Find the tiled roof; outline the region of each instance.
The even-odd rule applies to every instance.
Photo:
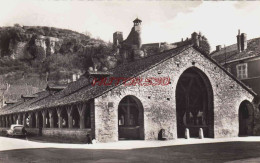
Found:
[[[0,113],[1,114],[7,114],[13,112],[21,112],[40,109],[45,108],[53,108],[55,107],[84,102],[97,97],[105,93],[118,86],[114,83],[109,86],[92,86],[88,77],[83,75],[80,79],[75,82],[70,83],[65,89],[52,95],[48,91],[44,91],[35,98],[31,100],[27,101],[23,103],[18,103],[13,105],[9,107],[5,107]],[[189,46],[184,46],[169,50],[156,55],[145,58],[124,64],[122,64],[111,70],[113,74],[109,77],[118,77],[129,78],[137,76],[146,71],[171,58],[190,48],[192,48],[192,45],[187,45]],[[195,49],[201,53],[210,60],[218,66],[236,81],[244,88],[252,94],[256,96],[256,94],[228,72],[215,61],[207,55],[201,52],[198,48],[193,47]]]
[[[25,102],[21,100],[16,103],[12,105],[6,106],[0,109],[0,114],[7,114],[17,112],[22,112],[26,110],[26,112],[29,108],[27,107],[29,106],[33,103],[41,100],[44,98],[45,98],[50,95],[48,91],[42,91],[44,92],[40,92],[34,95],[37,95],[38,97],[32,99]]]
[[[260,38],[256,38],[247,41],[247,49],[239,53],[237,49],[237,44],[234,44],[221,49],[220,51],[215,51],[211,53],[212,58],[219,62],[220,63],[231,62],[237,60],[246,58],[250,57],[255,57],[260,56]]]

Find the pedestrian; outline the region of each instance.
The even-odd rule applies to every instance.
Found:
[[[92,139],[90,135],[91,134],[87,134],[87,144],[92,144]]]

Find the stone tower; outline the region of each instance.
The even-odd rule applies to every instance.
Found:
[[[133,42],[136,46],[137,45],[138,48],[141,48],[142,44],[141,35],[141,22],[143,22],[139,19],[137,18],[133,21],[134,25],[133,29],[134,33],[134,38]]]
[[[114,46],[118,46],[123,40],[123,33],[118,31],[114,33],[113,36],[113,44]]]

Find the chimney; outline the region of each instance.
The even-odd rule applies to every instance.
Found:
[[[217,45],[216,48],[216,52],[220,51],[222,49],[221,45]]]
[[[240,30],[238,30],[237,41],[237,48],[238,52],[241,52],[241,39]]]
[[[241,36],[241,51],[243,51],[247,49],[247,35],[244,33],[242,33]]]
[[[77,79],[77,74],[73,74],[72,76],[72,80],[74,83]]]
[[[192,42],[195,46],[199,47],[199,41],[198,34],[195,32],[193,32],[191,36],[192,40]]]

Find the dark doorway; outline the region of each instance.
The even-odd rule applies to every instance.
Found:
[[[177,84],[176,93],[176,100],[177,122],[177,134],[179,139],[185,137],[185,128],[189,129],[191,137],[199,137],[199,129],[202,128],[204,133],[204,137],[214,137],[214,123],[213,100],[213,93],[211,85],[209,80],[203,72],[197,68],[193,67],[188,69],[181,75]]]
[[[252,135],[253,115],[253,108],[252,104],[248,101],[244,101],[240,104],[239,111],[239,136],[247,136]]]
[[[80,116],[77,108],[73,108],[72,111],[72,124],[73,128],[80,128]]]
[[[56,109],[53,109],[52,113],[53,115],[52,114],[53,118],[53,122],[54,126],[52,127],[57,128],[58,128],[58,115]]]
[[[118,123],[119,139],[122,140],[126,139],[127,140],[143,140],[144,138],[144,127],[143,108],[140,100],[133,96],[127,96],[123,98],[119,104],[118,111]]]
[[[32,125],[31,126],[32,128],[36,128],[36,117],[34,112],[30,114],[32,115],[31,116],[32,120],[31,119]]]
[[[39,122],[39,128],[42,128],[43,126],[43,116],[40,110],[38,113],[35,114],[38,114]]]
[[[68,115],[66,110],[64,109],[62,109],[61,112],[61,116],[62,120],[61,125],[62,128],[68,128]]]

